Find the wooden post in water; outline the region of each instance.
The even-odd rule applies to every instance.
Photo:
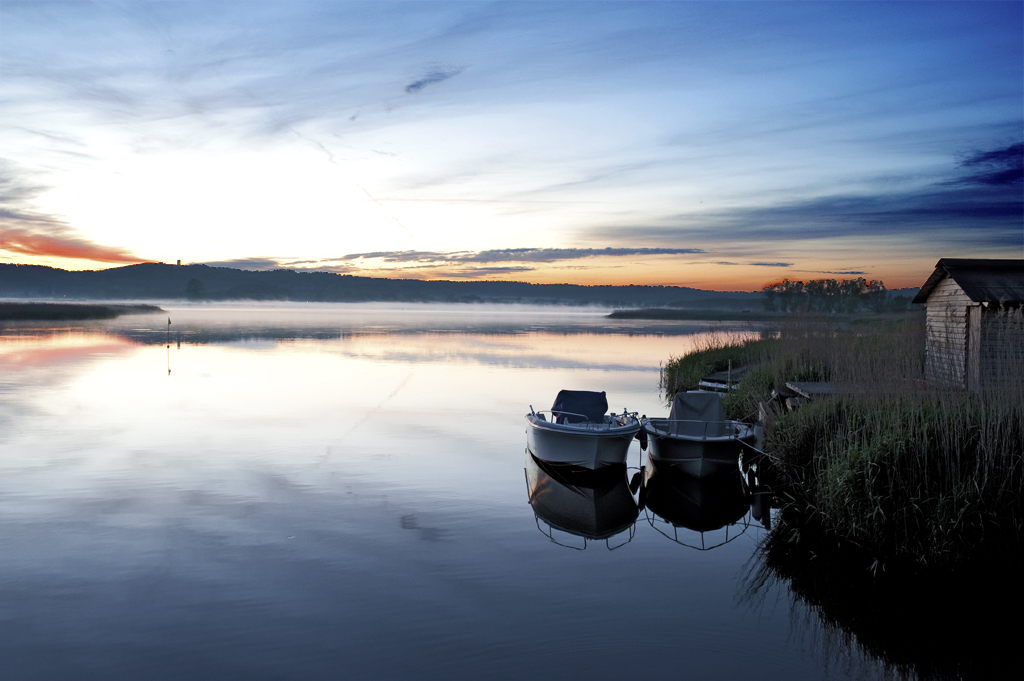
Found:
[[[170,376],[171,372],[170,364],[169,359],[169,347],[170,349],[169,340],[169,330],[171,325],[171,321],[168,316],[167,325],[166,345],[167,353],[167,364],[168,376]]]

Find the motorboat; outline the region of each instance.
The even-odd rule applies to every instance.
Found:
[[[585,549],[588,541],[604,541],[609,549],[615,549],[631,540],[635,532],[635,524],[639,511],[627,482],[626,465],[607,466],[597,471],[584,471],[546,464],[527,452],[525,470],[529,502],[535,514],[538,529],[553,542],[570,548]],[[563,535],[566,534],[583,539],[581,547],[579,541]],[[628,532],[613,543],[612,537]]]
[[[560,390],[550,411],[534,411],[532,405],[527,416],[527,441],[529,450],[538,460],[551,464],[572,466],[595,471],[606,466],[624,465],[631,441],[641,432],[641,423],[636,413],[607,414],[608,404],[605,392]]]
[[[649,458],[658,462],[670,465],[696,478],[703,478],[737,469],[741,450],[746,446],[753,446],[756,438],[754,428],[742,422],[726,419],[721,397],[718,393],[700,390],[677,393],[668,418],[644,418],[642,427],[650,442]]]

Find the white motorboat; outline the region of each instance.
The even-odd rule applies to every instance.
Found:
[[[746,445],[754,445],[755,433],[753,427],[741,422],[726,419],[720,394],[706,391],[690,391],[676,395],[668,418],[646,418],[643,422],[643,429],[650,441],[650,458],[673,467],[696,478],[704,478],[715,474],[737,469],[741,450]]]
[[[550,411],[531,411],[526,416],[528,449],[537,459],[550,464],[567,465],[593,470],[608,466],[625,464],[630,443],[640,432],[641,425],[636,413],[607,414],[608,403],[604,392],[562,390],[558,394]]]

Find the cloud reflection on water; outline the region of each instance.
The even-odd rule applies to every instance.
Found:
[[[705,560],[685,559],[647,532],[615,553],[557,551],[540,538],[523,492],[524,420],[528,403],[550,401],[561,387],[605,390],[614,409],[663,410],[657,387],[657,362],[686,348],[687,336],[545,331],[565,322],[553,313],[531,330],[511,334],[425,331],[421,322],[373,318],[349,333],[311,339],[309,328],[329,329],[328,323],[295,326],[291,335],[267,339],[253,321],[206,343],[174,342],[175,330],[221,313],[203,310],[172,315],[171,376],[166,375],[166,314],[82,326],[79,335],[22,328],[0,332],[0,347],[13,354],[62,347],[72,353],[34,370],[5,372],[0,449],[0,596],[0,657],[14,676],[67,677],[87,668],[106,678],[173,678],[218,673],[255,678],[336,678],[341,669],[348,678],[505,678],[626,675],[640,658],[653,669],[676,670],[681,655],[695,676],[743,677],[771,658],[780,678],[819,678],[817,663],[785,653],[785,632],[734,613],[735,574],[754,548],[754,540],[731,543]],[[638,575],[660,585],[658,598],[645,603]],[[740,637],[750,649],[724,659],[720,652]],[[393,334],[368,329],[385,321],[407,330]],[[603,620],[611,614],[620,628],[610,640]],[[271,326],[286,328],[279,315],[267,312]],[[592,313],[580,325],[601,326],[601,318]]]

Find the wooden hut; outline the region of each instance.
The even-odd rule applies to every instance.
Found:
[[[926,305],[926,380],[932,385],[965,388],[971,390],[993,388],[1020,381],[1024,370],[1024,310],[1024,260],[942,258],[938,262],[934,271],[912,302]]]

